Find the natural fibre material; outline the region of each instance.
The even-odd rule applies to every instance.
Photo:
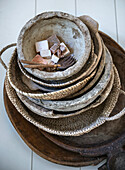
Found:
[[[121,84],[120,86],[120,81],[118,73],[115,67],[115,78],[112,90],[111,91],[106,100],[100,105],[95,108],[89,110],[85,112],[75,116],[66,118],[55,119],[47,118],[40,116],[37,115],[32,112],[27,111],[27,109],[24,104],[20,101],[15,91],[10,85],[6,76],[5,84],[6,90],[9,98],[12,103],[21,115],[27,120],[36,126],[50,133],[59,135],[68,136],[78,136],[88,132],[104,123],[106,121],[104,118],[108,117],[112,111],[115,106],[116,103],[119,95]]]

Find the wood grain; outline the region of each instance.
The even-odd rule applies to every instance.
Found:
[[[18,133],[27,145],[36,153],[40,156],[52,162],[59,164],[71,166],[76,166],[76,167],[80,166],[95,165],[105,159],[105,157],[91,158],[84,157],[80,156],[80,154],[65,150],[60,147],[56,145],[41,134],[38,128],[33,125],[27,121],[20,115],[12,104],[9,100],[7,95],[6,92],[5,87],[4,89],[4,101],[6,110],[10,120]]]

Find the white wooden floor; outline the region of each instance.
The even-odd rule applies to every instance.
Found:
[[[63,11],[74,15],[79,16],[84,14],[89,15],[99,22],[100,26],[100,30],[111,36],[113,38],[125,49],[125,0],[0,0],[0,49],[8,44],[16,41],[19,33],[23,25],[31,18],[40,13],[44,11],[50,11],[54,10],[59,11]],[[100,166],[91,167],[93,166],[77,168],[63,166],[52,163],[40,157],[31,151],[28,147],[19,136],[8,118],[4,107],[3,98],[3,86],[5,74],[6,73],[0,64],[0,125],[0,170],[50,170],[48,169],[55,170],[96,170]],[[8,64],[8,62],[10,57],[13,49],[9,49],[3,56]]]

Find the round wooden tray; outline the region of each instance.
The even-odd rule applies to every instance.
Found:
[[[44,158],[52,162],[59,164],[71,166],[77,166],[75,167],[82,166],[95,165],[99,163],[103,160],[106,158],[104,157],[100,157],[90,158],[81,156],[79,153],[75,153],[64,149],[58,146],[45,137],[39,130],[39,129],[24,119],[20,114],[15,108],[12,104],[8,98],[5,88],[4,89],[4,102],[7,113],[9,118],[16,130],[20,136],[24,141],[35,153]]]

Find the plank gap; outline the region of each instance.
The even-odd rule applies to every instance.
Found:
[[[77,0],[75,0],[75,16],[77,16]]]
[[[33,151],[31,149],[31,170],[33,170]]]
[[[35,15],[36,17],[37,9],[37,0],[35,0]]]
[[[118,29],[118,24],[117,17],[117,13],[116,0],[114,0],[114,4],[115,16],[116,29],[116,37],[118,44],[119,42]]]

